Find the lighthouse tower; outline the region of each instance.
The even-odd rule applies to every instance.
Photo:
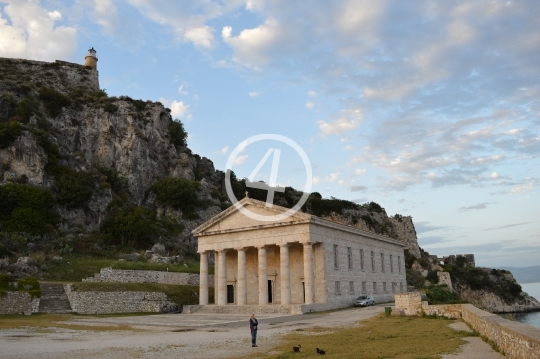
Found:
[[[98,59],[96,53],[96,51],[93,47],[89,49],[87,54],[85,57],[85,61],[84,65],[90,67],[95,70],[97,70],[97,63]]]

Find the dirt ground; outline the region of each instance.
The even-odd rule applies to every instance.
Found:
[[[224,358],[268,350],[272,348],[282,335],[292,330],[309,328],[314,326],[331,327],[349,325],[360,320],[365,320],[384,312],[384,306],[357,309],[353,308],[329,313],[287,316],[259,316],[258,348],[251,347],[248,317],[242,315],[220,314],[174,314],[104,318],[89,317],[74,319],[64,323],[91,325],[130,325],[134,330],[124,331],[105,331],[75,330],[55,328],[27,328],[0,331],[0,357],[8,359],[31,358],[68,358],[72,359],[115,358],[188,358],[193,359]],[[444,356],[445,359],[490,358],[504,358],[479,338],[467,338],[468,343],[462,346],[456,354]],[[464,329],[461,325],[466,326],[462,323],[454,323],[456,330]]]

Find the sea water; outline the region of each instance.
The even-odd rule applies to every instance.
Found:
[[[533,326],[540,329],[540,312],[531,312],[529,313],[515,313],[503,315],[503,317]],[[540,283],[519,283],[522,287],[522,291],[527,293],[539,301],[540,301]]]

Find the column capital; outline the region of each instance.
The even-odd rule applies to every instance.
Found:
[[[247,248],[245,247],[236,247],[238,248],[234,248],[234,250],[239,251],[246,251]]]
[[[302,242],[302,244],[305,248],[307,246],[311,246],[314,244],[311,242]]]
[[[290,243],[281,243],[283,244],[279,244],[279,246],[280,248],[285,247],[289,247],[290,245]]]
[[[260,245],[255,247],[258,249],[266,249],[266,246],[268,245]]]

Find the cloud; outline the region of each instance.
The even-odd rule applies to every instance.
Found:
[[[315,184],[319,184],[320,182],[320,178],[318,176],[314,176],[312,180],[312,183]]]
[[[327,176],[325,177],[325,181],[328,182],[334,182],[339,177],[340,173],[341,172],[334,172],[336,173],[331,173]]]
[[[172,31],[175,40],[184,43],[190,43],[200,50],[210,50],[214,48],[216,43],[214,34],[215,30],[208,22],[225,14],[239,5],[237,4],[228,3],[222,4],[214,1],[192,2],[176,2],[165,0],[127,0],[127,2],[133,6],[144,16],[160,25],[167,27]]]
[[[528,183],[528,184],[517,186],[511,189],[510,193],[512,194],[516,194],[530,191],[533,187],[533,183]]]
[[[245,161],[248,157],[248,155],[240,155],[236,157],[233,163],[238,166],[244,163]]]
[[[188,91],[186,89],[187,86],[186,85],[183,85],[179,86],[178,90],[177,90],[179,94],[183,95],[187,95],[188,93]]]
[[[177,101],[175,100],[170,104],[171,114],[174,118],[183,118],[187,113],[189,109],[190,105],[185,104],[183,101]]]
[[[310,109],[314,107],[315,107],[315,103],[311,101],[310,101],[306,102],[306,103],[305,107]]]
[[[309,91],[308,92],[308,96],[311,97],[317,97],[317,93],[315,91],[311,90]]]
[[[229,150],[229,146],[226,146],[220,150],[220,153],[223,154],[227,154]]]
[[[342,116],[336,119],[329,123],[321,120],[317,122],[320,132],[320,134],[324,136],[329,135],[335,135],[348,132],[358,127],[360,123],[360,110],[350,110],[346,111],[343,111]]]
[[[115,5],[113,0],[93,0],[94,12],[94,21],[95,21],[107,31],[105,32],[111,33],[117,26],[120,22],[118,18],[117,9]]]
[[[487,204],[493,204],[489,202],[485,202],[483,203],[482,203],[470,206],[467,206],[459,208],[459,211],[465,211],[474,210],[478,210],[487,208]]]
[[[530,223],[532,222],[520,222],[522,223],[517,223],[505,225],[489,228],[484,229],[485,231],[498,230],[513,227],[525,225]]]
[[[259,93],[255,91],[251,92],[248,93],[250,97],[258,97],[259,95]]]
[[[353,192],[365,192],[367,189],[367,187],[365,186],[358,185],[354,185],[350,187],[350,191]]]
[[[59,26],[55,23],[63,18],[61,12],[55,9],[48,10],[41,6],[40,1],[15,1],[11,0],[2,2],[7,3],[0,12],[0,57],[23,58],[37,60],[52,61],[56,59],[69,59],[74,53],[77,46],[77,31],[74,27]]]
[[[354,173],[355,176],[360,176],[366,173],[366,169],[365,168],[363,169],[356,169]]]
[[[497,172],[492,172],[490,176],[491,179],[497,179],[499,176]]]

